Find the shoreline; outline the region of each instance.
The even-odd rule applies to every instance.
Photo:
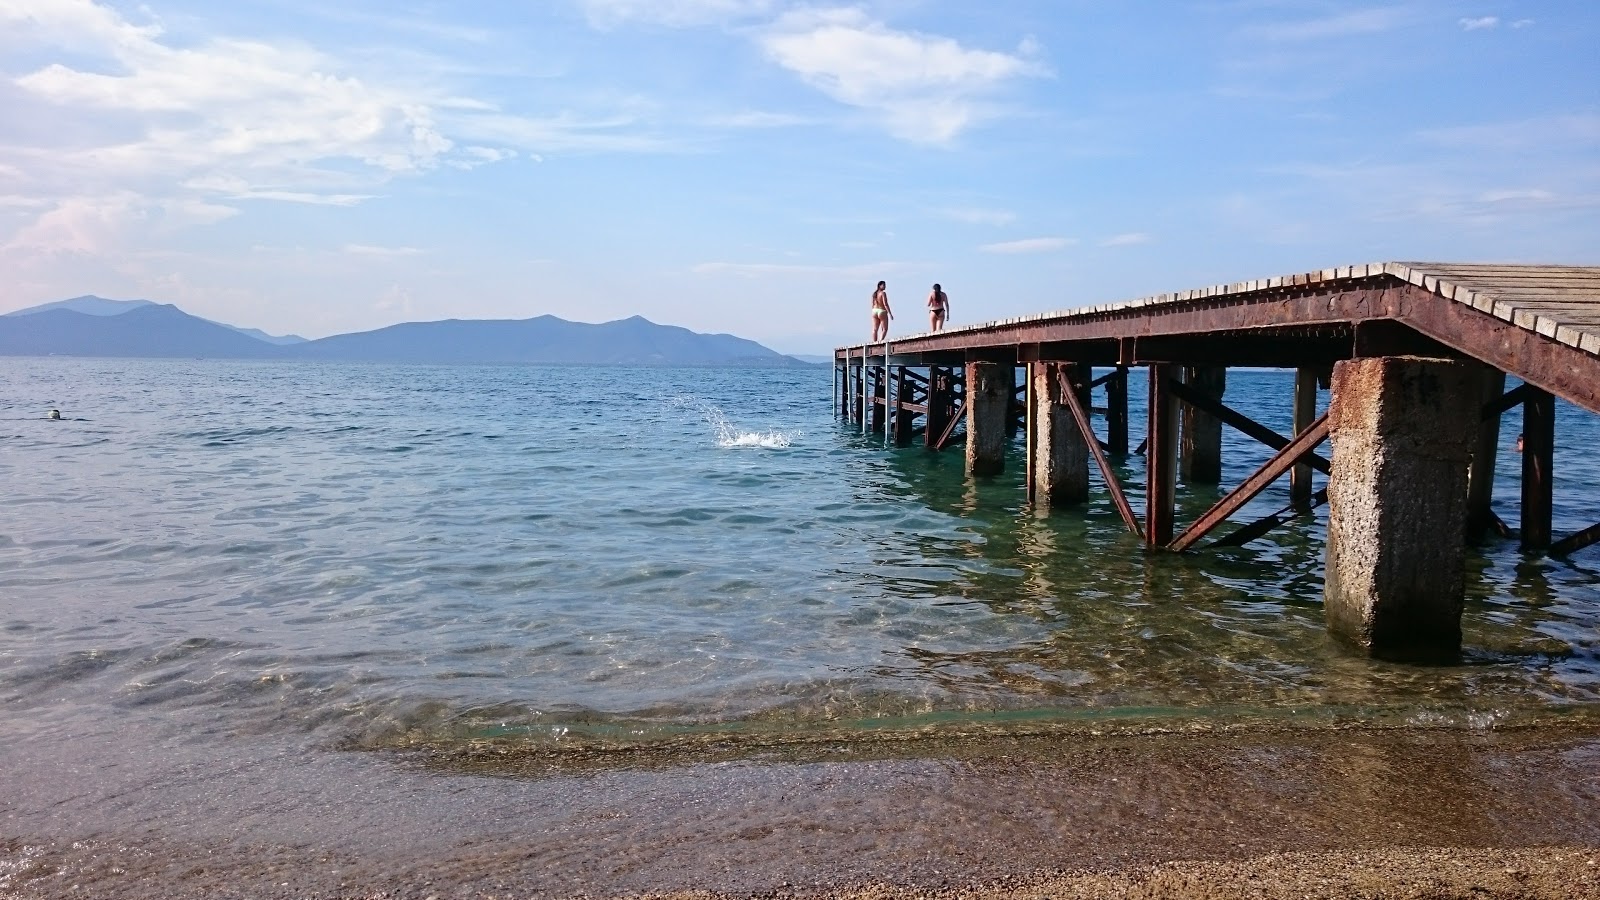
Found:
[[[757,759],[541,775],[444,771],[408,754],[279,751],[219,766],[225,746],[196,747],[192,759],[150,762],[125,783],[57,783],[29,798],[0,792],[0,896],[29,900],[60,898],[367,897],[750,896],[1019,898],[1093,896],[1373,896],[1576,897],[1596,894],[1600,838],[1600,729],[1545,728],[1479,732],[1399,729],[1082,737],[994,737],[920,748],[920,755],[797,760]],[[13,746],[0,762],[32,783],[76,771],[70,754],[24,753]],[[208,763],[225,771],[182,775]]]

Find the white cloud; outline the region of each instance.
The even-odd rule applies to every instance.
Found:
[[[751,263],[707,262],[691,266],[692,273],[706,275],[729,274],[747,277],[772,277],[776,276],[822,278],[840,280],[869,280],[904,268],[904,264],[889,262],[837,266],[775,263]]]
[[[1359,10],[1298,22],[1262,25],[1247,29],[1250,35],[1264,40],[1278,42],[1313,41],[1368,35],[1389,31],[1401,25],[1407,18],[1407,11],[1398,7]]]
[[[416,255],[422,253],[420,249],[413,247],[391,247],[355,244],[346,244],[342,249],[345,254],[360,256],[383,257],[387,258]]]
[[[892,30],[857,8],[792,10],[759,35],[760,45],[769,58],[838,102],[881,115],[888,130],[899,138],[922,143],[946,143],[976,122],[993,114],[982,99],[1003,84],[1016,78],[1046,74],[1040,65],[1019,55],[965,48],[951,38]]]
[[[1494,15],[1474,18],[1460,18],[1458,24],[1464,30],[1469,31],[1493,29],[1499,26],[1500,22],[1499,18]]]
[[[951,220],[971,224],[1000,226],[1009,224],[1015,221],[1016,217],[1015,213],[1005,210],[963,207],[942,209],[937,211],[938,215]]]
[[[629,23],[639,23],[681,27],[731,22],[765,12],[771,5],[770,0],[580,0],[590,24],[597,28],[606,29]]]
[[[1116,235],[1099,242],[1101,247],[1112,247],[1131,246],[1149,243],[1152,237],[1148,234],[1141,232],[1135,232]]]
[[[1062,237],[1040,237],[981,245],[979,249],[983,252],[998,254],[1019,254],[1053,252],[1063,249],[1076,243],[1074,239]]]
[[[1520,19],[1513,22],[1510,27],[1514,29],[1520,29],[1531,26],[1536,23],[1534,19]]]

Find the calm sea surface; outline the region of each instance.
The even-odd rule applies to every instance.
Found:
[[[1005,477],[967,481],[959,451],[890,450],[832,416],[829,371],[384,366],[4,358],[0,365],[0,727],[11,739],[111,732],[119,720],[147,720],[175,733],[295,736],[325,748],[450,747],[488,739],[554,750],[661,742],[871,738],[917,730],[1181,727],[1261,721],[1310,729],[1359,721],[1464,728],[1600,717],[1600,547],[1561,561],[1519,554],[1514,542],[1491,543],[1470,556],[1463,664],[1428,668],[1368,661],[1326,636],[1321,605],[1323,517],[1305,517],[1243,548],[1180,555],[1143,553],[1104,498],[1083,510],[1036,512],[1023,505],[1019,455]],[[1559,536],[1600,520],[1600,417],[1562,406],[1558,438],[1556,527]],[[1232,372],[1227,402],[1285,431],[1292,378],[1285,373]],[[1496,510],[1516,524],[1516,416],[1506,418]],[[1265,457],[1265,450],[1229,433],[1225,482],[1234,484]],[[1182,498],[1184,521],[1208,507],[1218,491],[1192,488]],[[1247,510],[1261,516],[1287,504],[1283,483]],[[1143,461],[1133,457],[1123,471],[1141,481]]]

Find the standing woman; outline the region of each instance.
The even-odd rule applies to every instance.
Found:
[[[928,297],[927,303],[930,317],[930,331],[941,331],[948,317],[949,303],[948,296],[941,288],[940,284],[935,283]]]
[[[871,305],[872,324],[873,328],[871,341],[875,343],[887,338],[889,321],[893,318],[886,292],[886,282],[880,279],[872,296]]]

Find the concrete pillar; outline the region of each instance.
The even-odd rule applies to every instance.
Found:
[[[1167,385],[1181,375],[1181,367],[1170,364],[1150,364],[1149,372],[1148,432],[1146,450],[1146,499],[1145,540],[1148,547],[1165,547],[1173,539],[1176,501],[1176,478],[1178,438],[1178,397]]]
[[[1181,447],[1181,475],[1186,483],[1220,485],[1222,478],[1222,423],[1212,415],[1192,406],[1184,405],[1182,416]],[[1189,386],[1210,399],[1221,401],[1225,392],[1226,368],[1218,366],[1189,367],[1186,380]]]
[[[1064,392],[1072,389],[1077,367],[1071,364],[1044,363],[1032,365],[1032,459],[1030,469],[1033,498],[1051,505],[1069,505],[1086,502],[1089,492],[1089,449],[1066,403]],[[1080,398],[1086,400],[1081,391]]]
[[[1481,389],[1479,371],[1472,363],[1411,357],[1381,357],[1341,361],[1334,367],[1329,422],[1333,456],[1326,561],[1325,608],[1329,629],[1375,656],[1421,659],[1452,659],[1459,655],[1463,598],[1468,463],[1476,436]]]
[[[1316,370],[1308,367],[1300,367],[1296,371],[1292,409],[1292,432],[1297,435],[1310,426],[1316,417],[1318,374]],[[1290,500],[1296,506],[1303,509],[1310,507],[1313,495],[1312,467],[1308,464],[1297,464],[1291,469]]]
[[[1468,540],[1475,543],[1483,539],[1490,527],[1492,519],[1491,501],[1496,471],[1501,415],[1495,414],[1484,420],[1480,415],[1478,434],[1474,447],[1469,472],[1468,505]],[[1494,403],[1500,400],[1505,391],[1506,374],[1488,366],[1482,368],[1480,404]]]
[[[992,475],[1004,470],[1005,447],[1011,433],[1010,411],[1012,402],[1014,370],[1010,363],[970,362],[966,364],[966,471],[968,475]]]
[[[938,448],[938,443],[950,419],[953,390],[953,379],[948,368],[937,366],[931,366],[928,373],[927,412],[925,418],[925,446],[930,450]]]
[[[1105,383],[1107,399],[1107,443],[1110,453],[1126,457],[1129,451],[1128,428],[1128,403],[1127,368],[1119,366],[1116,371]]]

